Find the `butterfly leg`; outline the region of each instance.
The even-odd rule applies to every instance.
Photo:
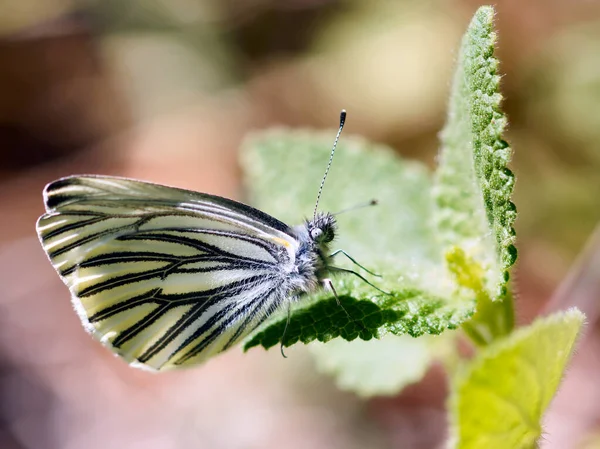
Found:
[[[381,289],[376,286],[370,282],[363,276],[355,271],[342,268],[338,267],[330,266],[327,269],[333,272],[342,272],[352,274],[356,276],[367,284],[369,285],[380,292],[390,296],[394,296],[392,294]]]
[[[361,322],[354,319],[343,306],[340,301],[336,291],[330,278],[325,278],[322,282],[325,289],[331,291],[336,299],[337,304],[340,306],[347,316],[350,321],[356,323],[360,327],[366,332],[368,332],[367,330]]]
[[[352,262],[360,268],[372,275],[378,277],[382,277],[382,276],[371,271],[366,268],[360,264],[352,257],[345,251],[343,249],[339,249],[335,251],[328,257],[332,258],[341,253],[345,256]]]
[[[336,291],[331,280],[332,279],[327,278],[322,280],[322,281],[324,288],[332,293],[336,299],[337,304],[341,307],[350,320],[354,320],[343,306],[340,301]]]
[[[332,279],[327,278],[322,280],[322,283],[324,288],[332,293],[336,299],[338,305],[343,308],[340,301],[336,291],[331,280]]]
[[[284,351],[284,340],[288,327],[290,323],[291,315],[291,306],[292,300],[288,301],[287,315],[287,319],[283,334],[282,335],[280,343],[280,350],[281,354],[284,358],[288,358],[287,357]]]

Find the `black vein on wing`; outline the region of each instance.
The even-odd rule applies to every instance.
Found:
[[[83,220],[66,225],[64,225],[59,228],[50,231],[44,234],[44,239],[49,239],[60,235],[66,232],[72,232],[84,227],[91,225],[96,224],[108,219],[108,217],[104,216],[100,216],[94,213],[93,217],[87,220]]]
[[[276,285],[265,294],[256,298],[251,301],[247,301],[242,305],[236,307],[231,315],[214,327],[219,319],[226,314],[223,313],[206,323],[187,338],[177,350],[173,351],[173,356],[181,351],[212,328],[212,331],[203,339],[197,343],[184,354],[178,358],[174,363],[180,365],[185,363],[194,357],[198,355],[212,343],[227,329],[241,317],[246,317],[234,335],[236,340],[242,334],[248,324],[254,319],[263,318],[270,311],[271,307],[264,307],[271,296],[278,291],[281,285]],[[234,339],[232,338],[225,345],[224,350]],[[252,313],[247,311],[254,306]]]

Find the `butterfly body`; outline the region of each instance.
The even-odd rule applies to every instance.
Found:
[[[313,221],[308,221],[303,225],[294,227],[293,230],[299,243],[295,256],[293,276],[294,291],[301,293],[310,293],[316,290],[323,282],[329,274],[329,263],[330,254],[329,243],[334,239],[336,224],[334,216],[328,213],[323,214],[318,214]]]
[[[72,176],[55,181],[47,186],[44,193],[46,212],[38,221],[37,228],[41,243],[54,267],[70,290],[73,304],[84,326],[94,337],[133,365],[154,370],[172,369],[199,363],[211,356],[227,349],[254,330],[275,311],[306,294],[319,290],[329,274],[329,244],[335,236],[335,218],[330,214],[316,214],[313,220],[292,228],[267,214],[244,204],[220,197],[123,178],[99,176]]]

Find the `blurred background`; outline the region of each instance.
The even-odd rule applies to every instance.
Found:
[[[246,133],[275,125],[335,129],[340,108],[350,112],[346,132],[390,145],[405,157],[417,158],[433,168],[460,37],[480,2],[471,0],[5,0],[0,4],[0,355],[0,449],[107,448],[442,448],[448,433],[444,404],[448,388],[442,369],[434,366],[421,382],[406,389],[399,397],[364,400],[336,389],[329,378],[317,374],[304,348],[291,348],[285,361],[276,350],[232,351],[195,370],[155,376],[129,368],[86,335],[71,308],[67,293],[37,242],[33,224],[42,211],[42,186],[58,177],[82,172],[129,176],[235,198],[243,197],[237,150]],[[546,418],[544,448],[600,447],[600,341],[597,324],[600,295],[600,232],[591,237],[600,217],[600,0],[500,0],[496,1],[504,108],[511,122],[507,137],[515,151],[512,167],[517,176],[516,196],[519,257],[516,278],[518,323],[525,324],[539,314],[577,304],[588,314],[588,329],[561,390]]]

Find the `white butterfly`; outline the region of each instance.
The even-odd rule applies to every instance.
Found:
[[[155,370],[166,370],[197,364],[229,348],[256,328],[276,310],[323,286],[331,286],[328,276],[335,271],[349,271],[329,265],[332,257],[328,246],[335,236],[336,224],[333,214],[315,212],[313,219],[300,226],[291,227],[265,213],[244,204],[217,196],[128,179],[102,176],[73,176],[60,179],[47,185],[44,192],[46,212],[38,221],[37,230],[41,243],[51,262],[71,292],[73,304],[85,328],[97,339],[132,365]],[[343,110],[336,143],[343,127],[345,115]],[[317,198],[317,204],[323,187],[324,177]]]

